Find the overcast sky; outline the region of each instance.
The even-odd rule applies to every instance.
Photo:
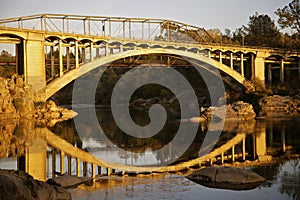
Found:
[[[120,0],[47,0],[0,0],[0,18],[6,18],[27,15],[47,13],[64,14],[76,14],[89,15],[110,16],[133,17],[139,17],[162,18],[170,19],[206,28],[206,29],[219,28],[223,33],[225,28],[228,28],[233,31],[242,25],[246,25],[250,16],[257,12],[260,14],[267,14],[277,22],[277,16],[273,13],[277,8],[281,8],[288,4],[292,0],[204,0]]]

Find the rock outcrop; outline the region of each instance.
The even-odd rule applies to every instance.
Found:
[[[201,169],[187,176],[187,178],[195,182],[208,187],[225,189],[240,190],[245,190],[254,189],[265,181],[265,179],[257,174],[251,171],[245,170],[240,168],[224,167],[207,167],[202,169]]]
[[[256,115],[256,113],[255,113],[252,105],[248,103],[246,103],[242,101],[238,101],[232,104],[227,105],[226,116],[226,120],[245,120],[254,119]]]
[[[9,116],[7,117],[16,116],[28,119],[36,119],[47,122],[51,121],[52,122],[47,124],[52,124],[56,121],[61,121],[72,118],[77,115],[75,112],[67,109],[58,107],[53,101],[43,102],[38,102],[37,99],[36,94],[30,85],[23,81],[22,77],[17,75],[13,75],[10,79],[5,79],[0,77],[0,118],[2,118],[1,116]]]
[[[51,127],[55,125],[55,123],[73,118],[74,117],[78,114],[77,113],[71,110],[57,106],[55,102],[51,100],[50,100],[46,102],[41,102],[35,107],[34,116],[38,123],[44,124],[49,127]]]
[[[253,107],[251,104],[243,102],[244,101],[240,101],[221,107],[211,107],[202,111],[200,117],[194,117],[190,119],[190,121],[195,122],[205,122],[211,120],[212,111],[213,113],[215,118],[216,118],[228,121],[238,121],[251,120],[255,118],[256,114],[254,111]]]
[[[19,199],[26,200],[71,200],[71,194],[65,189],[60,187],[47,184],[47,183],[36,180],[31,176],[26,173],[21,171],[9,170],[0,170],[0,199],[21,200]]]
[[[275,117],[290,116],[300,111],[300,100],[296,99],[294,99],[291,97],[285,97],[277,95],[272,95],[274,96],[268,96],[261,99],[260,98],[259,105],[261,110],[260,115],[270,117]]]
[[[11,120],[4,122],[0,121],[0,158],[15,157],[19,156],[24,155],[26,148],[32,144],[32,141],[36,135],[33,130],[34,130],[35,123],[32,121],[27,121]]]

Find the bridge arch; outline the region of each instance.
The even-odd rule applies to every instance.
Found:
[[[242,75],[221,63],[201,55],[190,52],[171,49],[139,49],[135,50],[131,50],[120,53],[114,54],[109,55],[95,60],[82,65],[81,66],[66,73],[62,76],[56,79],[49,83],[46,87],[38,92],[45,94],[45,100],[49,98],[61,89],[72,81],[76,79],[94,69],[98,68],[99,66],[103,66],[120,59],[133,56],[152,54],[167,54],[179,56],[190,59],[197,60],[214,67],[220,70],[231,77],[236,81],[246,88],[250,89],[250,90],[254,88],[252,84],[248,81]]]

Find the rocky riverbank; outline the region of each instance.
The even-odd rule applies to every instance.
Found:
[[[61,187],[53,185],[40,181],[36,180],[31,176],[25,172],[13,170],[0,170],[0,199],[21,200],[61,200],[71,200],[71,194],[65,189]]]
[[[32,86],[26,83],[21,76],[14,75],[9,79],[7,79],[0,77],[0,119],[7,118],[18,118],[35,119],[39,122],[50,126],[54,124],[58,121],[62,121],[71,118],[77,115],[74,111],[63,108],[58,107],[53,101],[41,102],[38,101],[37,95],[32,88]]]
[[[272,95],[274,96],[269,96],[261,98],[259,101],[260,112],[260,116],[271,117],[281,117],[292,116],[300,112],[300,96],[296,96],[292,97],[286,96]]]
[[[211,114],[214,113],[217,117],[222,118],[226,117],[226,121],[243,120],[249,120],[253,119],[257,117],[266,117],[270,118],[279,117],[290,117],[299,113],[300,111],[300,96],[289,97],[285,97],[277,95],[263,97],[259,100],[258,105],[252,105],[246,102],[241,101],[237,101],[233,103],[220,107],[213,107],[203,108],[201,111],[201,116],[197,116],[190,118],[190,121],[197,122],[205,122],[211,120]],[[138,110],[146,110],[150,108],[154,104],[160,104],[167,108],[178,108],[179,104],[176,98],[169,99],[167,98],[154,98],[146,99],[140,98],[132,101],[130,104],[131,107]],[[254,110],[254,106],[259,106],[259,111],[255,112]],[[226,112],[226,115],[221,114]]]

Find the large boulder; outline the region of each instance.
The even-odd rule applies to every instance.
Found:
[[[201,169],[187,176],[187,178],[195,182],[208,187],[217,188],[237,190],[245,190],[254,189],[265,181],[265,179],[254,172],[239,168],[225,167],[207,167],[202,169]]]
[[[59,187],[50,185],[44,182],[39,181],[33,179],[33,177],[24,172],[20,171],[10,170],[0,170],[0,199],[21,200],[71,200],[71,195],[66,189]]]
[[[232,104],[227,105],[226,118],[226,120],[245,120],[254,119],[256,115],[256,113],[255,113],[252,105],[248,103],[246,103],[242,101],[238,101]]]
[[[234,103],[226,105],[227,106],[215,107],[210,107],[207,109],[201,110],[201,115],[200,117],[196,117],[190,118],[190,121],[195,122],[204,122],[208,121],[212,119],[212,112],[214,115],[214,119],[220,119],[228,121],[239,121],[252,120],[255,118],[256,114],[254,111],[253,107],[251,104],[243,102],[244,101],[238,101]]]
[[[62,176],[60,176],[53,178],[47,180],[47,183],[51,185],[54,185],[66,188],[71,188],[76,187],[81,184],[86,183],[91,183],[93,180],[93,178],[89,177],[79,177],[72,175],[73,176],[64,175]]]

